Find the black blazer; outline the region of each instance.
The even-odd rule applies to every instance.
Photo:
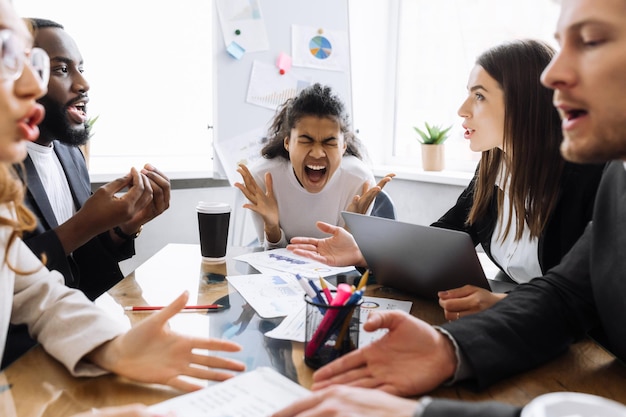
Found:
[[[472,403],[465,401],[437,399],[430,403],[423,412],[422,417],[449,417],[453,416],[468,417],[518,417],[521,413],[521,407],[517,407],[502,403],[491,401],[478,402]]]
[[[568,252],[582,234],[587,224],[591,220],[595,196],[605,164],[591,165],[583,165],[566,163],[562,176],[558,202],[544,230],[539,239],[539,246],[538,250],[539,264],[543,273],[559,263],[564,255]],[[473,202],[473,197],[477,179],[476,174],[469,185],[462,193],[453,207],[431,226],[439,227],[467,232],[471,237],[475,245],[481,244],[486,254],[496,263],[491,254],[491,242],[497,221],[497,202],[495,193],[490,205],[488,215],[471,226],[465,224]]]
[[[105,292],[123,278],[118,262],[134,255],[134,242],[130,241],[119,246],[115,245],[107,232],[95,237],[73,252],[70,256],[66,256],[62,246],[54,230],[58,225],[46,193],[30,157],[25,160],[27,192],[25,198],[25,204],[39,219],[35,230],[25,235],[23,239],[35,254],[39,255],[45,252],[48,260],[47,267],[52,270],[57,270],[62,273],[68,286],[80,289],[92,300]],[[77,148],[54,141],[54,149],[65,172],[76,209],[80,209],[91,194],[91,186],[85,160],[81,151]]]
[[[591,329],[598,326],[604,330],[610,351],[622,362],[626,361],[626,310],[623,303],[626,298],[626,257],[624,253],[626,246],[626,171],[622,160],[609,164],[599,186],[592,220],[579,240],[558,265],[550,270],[545,276],[519,286],[504,299],[489,309],[442,326],[454,337],[473,372],[473,379],[469,383],[481,388],[514,374],[533,368],[550,360],[563,353],[572,342],[583,336]]]

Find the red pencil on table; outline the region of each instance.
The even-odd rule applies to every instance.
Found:
[[[183,307],[183,310],[212,310],[221,309],[225,306],[218,304],[209,304],[207,305],[190,305]],[[154,311],[163,309],[166,306],[125,306],[124,309],[126,311]]]

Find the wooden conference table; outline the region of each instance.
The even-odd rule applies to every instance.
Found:
[[[255,272],[246,264],[232,258],[252,249],[246,248],[230,248],[225,264],[202,264],[198,245],[171,244],[164,248],[95,302],[111,314],[110,315],[129,327],[146,316],[146,313],[124,312],[123,306],[136,305],[160,305],[168,303],[184,290],[190,291],[190,303],[218,303],[230,306],[225,310],[208,314],[188,313],[178,315],[169,323],[175,330],[203,336],[226,337],[243,345],[243,351],[228,355],[244,361],[249,369],[261,366],[270,366],[306,387],[310,387],[312,371],[303,362],[303,344],[266,338],[263,334],[277,325],[281,319],[261,319],[237,292],[224,280],[224,275],[248,274]],[[93,378],[73,378],[64,368],[37,346],[0,374],[0,391],[3,399],[12,399],[19,417],[50,417],[63,416],[99,407],[139,402],[153,404],[173,397],[181,393],[166,387],[136,384],[112,375]],[[573,391],[586,392],[614,399],[626,404],[626,368],[591,340],[583,340],[570,348],[564,355],[537,369],[505,380],[481,392],[474,392],[461,387],[443,387],[432,392],[431,396],[470,400],[498,400],[521,406],[542,393],[561,391]],[[367,294],[373,296],[413,301],[411,313],[433,324],[439,324],[445,321],[441,310],[436,303],[411,297],[388,288],[370,285]]]

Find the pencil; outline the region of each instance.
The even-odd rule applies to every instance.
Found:
[[[221,309],[225,306],[218,304],[209,304],[207,305],[191,305],[183,307],[183,310],[212,310]],[[125,306],[124,309],[126,311],[154,311],[163,309],[166,306]]]
[[[322,277],[320,277],[320,285],[324,294],[326,297],[328,304],[331,304],[333,299],[332,295],[326,284],[326,283]]]
[[[369,269],[365,271],[365,272],[361,277],[359,281],[359,283],[357,287],[357,290],[363,289],[365,286],[368,280],[369,274]]]

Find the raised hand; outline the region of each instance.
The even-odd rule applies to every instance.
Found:
[[[142,178],[148,181],[146,188],[151,196],[150,202],[134,212],[132,218],[126,222],[119,225],[124,232],[128,234],[132,234],[136,231],[144,224],[155,218],[169,208],[170,203],[171,187],[169,178],[155,167],[150,164],[146,164],[141,171]]]
[[[446,320],[455,320],[461,317],[476,313],[492,306],[499,301],[506,297],[506,294],[497,293],[493,293],[485,289],[470,285],[450,290],[438,292],[439,300],[439,304],[444,310]]]
[[[295,237],[291,239],[291,243],[286,248],[297,254],[331,266],[367,266],[362,254],[352,235],[342,227],[336,226],[320,221],[315,224],[322,232],[332,235],[329,237],[320,239],[307,237]]]
[[[346,209],[346,211],[362,214],[365,214],[375,198],[383,188],[396,175],[393,173],[389,173],[379,181],[377,185],[370,188],[368,182],[364,182],[361,195],[354,196],[351,202]]]
[[[379,329],[388,329],[387,333],[381,338],[331,362],[314,373],[312,389],[319,390],[334,384],[342,384],[367,388],[376,388],[395,395],[410,396],[430,391],[452,376],[455,372],[457,360],[452,342],[444,335],[428,324],[406,313],[399,311],[385,311],[370,314],[364,326],[365,331],[375,331]]]
[[[237,170],[242,176],[244,184],[238,182],[234,184],[244,195],[248,199],[249,203],[244,204],[243,207],[251,210],[257,213],[263,218],[265,233],[269,242],[279,242],[281,235],[279,221],[279,212],[277,202],[273,192],[273,184],[270,172],[265,174],[265,180],[266,192],[259,186],[250,172],[244,164],[240,164]]]
[[[137,211],[141,210],[152,201],[152,189],[148,178],[132,168],[129,174],[102,186],[86,201],[81,209],[67,221],[54,229],[65,250],[67,255],[97,235],[111,229],[116,226],[129,221]],[[116,195],[122,192],[126,187],[128,191],[120,196]],[[132,232],[130,229],[124,232]]]
[[[190,391],[202,388],[202,386],[183,380],[182,375],[208,380],[223,381],[235,375],[231,371],[244,371],[245,365],[239,361],[201,353],[197,350],[235,352],[241,349],[240,345],[226,340],[187,336],[170,331],[167,321],[182,309],[187,303],[189,293],[185,292],[168,306],[142,321],[125,333],[97,348],[86,357],[102,368],[139,382],[166,384],[182,391]]]

